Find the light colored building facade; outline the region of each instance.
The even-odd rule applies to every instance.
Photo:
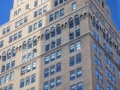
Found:
[[[111,20],[110,10],[109,9],[104,1],[105,0],[15,0],[13,9],[11,10],[10,21],[0,27],[0,71],[1,69],[0,76],[0,90],[120,90],[120,32],[116,29]]]

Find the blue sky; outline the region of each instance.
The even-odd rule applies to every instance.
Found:
[[[0,26],[9,21],[10,15],[10,10],[12,9],[13,5],[13,0],[6,0],[8,1],[4,0],[1,0],[0,3]],[[112,15],[112,19],[118,29],[120,30],[120,4],[120,0],[106,0],[106,1],[108,5],[111,9]],[[118,7],[119,9],[115,9]]]

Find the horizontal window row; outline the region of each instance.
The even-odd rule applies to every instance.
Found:
[[[61,45],[61,38],[59,38],[55,41],[52,41],[52,42],[45,45],[45,50],[46,52],[50,50],[51,49],[55,49],[53,48],[57,47]]]
[[[106,76],[109,77],[110,80],[115,84],[116,84],[116,78],[114,74],[113,76],[113,74],[106,66]]]
[[[54,19],[58,19],[58,18],[63,16],[64,14],[64,8],[62,9],[59,10],[61,11],[57,11],[53,14],[52,14],[49,16],[49,20],[50,22],[54,20]]]
[[[101,55],[101,50],[99,46],[94,42],[94,51],[98,53],[98,55]]]
[[[17,32],[19,33],[15,33],[15,34],[10,36],[9,39],[9,43],[10,43],[22,37],[22,31]]]
[[[13,84],[8,85],[10,86],[5,86],[4,88],[0,88],[0,90],[13,90]]]
[[[96,90],[104,90],[97,82],[96,84]]]
[[[2,54],[2,60],[3,62],[6,61],[6,60],[16,56],[16,48],[14,46],[12,49],[8,49],[7,52],[5,50]]]
[[[2,48],[4,44],[4,40],[0,41],[0,48]]]
[[[80,67],[75,70],[70,71],[70,81],[74,80],[78,78],[82,77],[82,68]]]
[[[81,54],[77,54],[76,56],[73,56],[69,58],[69,65],[70,67],[75,65],[76,64],[82,63],[81,62]]]
[[[30,83],[32,84],[33,83],[36,81],[36,74],[32,74],[32,75],[27,77],[20,80],[20,88],[22,88],[31,84]]]
[[[22,67],[21,70],[21,75],[22,75],[31,71],[31,70],[35,70],[36,68],[36,62],[32,62],[32,64],[28,64],[28,65]]]
[[[29,26],[28,29],[28,33],[32,32],[32,31],[37,29],[41,27],[42,27],[42,20],[38,20],[40,21],[34,23],[34,24]]]
[[[14,72],[10,72],[10,73],[5,75],[5,76],[0,77],[0,85],[1,85],[10,81],[14,79]]]
[[[77,41],[77,42],[69,45],[69,53],[72,53],[76,50],[77,51],[81,49],[81,45],[80,41]]]
[[[112,70],[113,72],[115,68],[114,66],[114,63],[107,57],[109,56],[104,55],[104,60],[107,64]]]
[[[2,65],[1,72],[2,73],[10,69],[15,67],[15,60],[14,60],[10,62],[9,61],[6,65]]]
[[[81,82],[76,83],[78,84],[74,84],[70,86],[70,90],[83,90],[83,83]]]
[[[5,28],[4,28],[2,32],[2,36],[3,35],[7,33],[10,32],[10,26],[9,26]]]
[[[69,40],[71,40],[75,38],[75,37],[79,37],[80,35],[80,29],[76,29],[78,30],[75,30],[75,35],[73,30],[71,33],[70,31],[69,36]]]
[[[49,76],[50,75],[56,74],[55,73],[56,71],[56,73],[61,71],[61,63],[57,63],[56,65],[53,65],[49,67],[44,69],[44,76],[45,78]]]
[[[44,63],[45,65],[57,59],[61,58],[61,50],[57,50],[59,51],[54,52],[49,55],[45,56]]]
[[[95,54],[94,57],[94,61],[97,66],[101,69],[102,69],[102,62]]]
[[[36,57],[37,55],[37,50],[35,48],[33,51],[28,53],[29,54],[24,54],[22,57],[22,63],[27,62],[25,61],[31,60],[31,59]]]
[[[103,77],[102,73],[98,70],[96,68],[96,79],[99,79],[100,83],[103,83]]]
[[[57,76],[57,77],[52,79],[49,81],[44,82],[44,90],[47,90],[52,89],[56,86],[54,85],[59,86],[61,85],[61,76]]]
[[[23,18],[18,21],[15,22],[15,28],[16,28],[22,25],[28,21],[28,16],[27,16]]]

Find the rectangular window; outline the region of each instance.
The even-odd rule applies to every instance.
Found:
[[[36,1],[38,0],[34,1],[34,6],[35,8],[38,4],[38,1]]]
[[[50,81],[50,89],[54,88],[55,86],[55,81],[56,80],[52,79]]]
[[[55,72],[55,65],[51,66],[50,67],[50,75],[53,75]]]
[[[44,90],[48,90],[48,81],[47,81],[45,82],[44,83]]]
[[[28,29],[29,34],[31,31],[32,33],[32,25],[30,25]]]
[[[26,23],[28,19],[27,15],[25,18],[24,16],[24,23]]]
[[[64,8],[60,10],[60,17],[63,16],[64,16]]]
[[[74,52],[74,44],[71,44],[69,47],[69,52],[72,53]]]
[[[12,69],[15,65],[15,60],[11,62],[11,67]]]
[[[34,23],[33,28],[33,30],[36,30],[37,28],[37,23]]]
[[[58,6],[58,0],[54,0],[54,7]]]
[[[62,2],[63,4],[63,0],[59,0],[60,5]]]
[[[22,31],[19,31],[18,33],[18,37],[19,39],[22,35]]]
[[[8,90],[13,90],[13,84],[11,84],[10,83],[9,88]]]
[[[57,63],[56,66],[56,72],[60,72],[61,70],[61,63]]]
[[[10,68],[10,63],[7,63],[6,68],[6,70],[9,70]]]
[[[3,30],[3,34],[2,32],[3,35],[6,34],[6,30],[7,31],[5,27]]]
[[[46,12],[47,10],[47,6],[44,6],[43,8],[43,12]]]
[[[54,61],[55,59],[55,53],[52,53],[51,56],[51,61]]]
[[[14,34],[14,40],[18,39],[17,38],[17,34],[18,33]]]
[[[24,79],[21,79],[20,82],[20,88],[23,88],[24,86]]]
[[[32,59],[32,52],[31,52],[29,53],[28,54],[28,60]]]
[[[75,78],[75,70],[71,70],[73,71],[70,71],[70,80],[74,80]]]
[[[34,83],[36,79],[36,74],[33,74],[31,77],[31,83]]]
[[[23,19],[20,20],[20,25],[24,24],[23,23]]]
[[[76,37],[79,37],[80,35],[80,29],[78,29],[74,32],[76,33]]]
[[[49,68],[45,68],[47,69],[44,69],[44,76],[45,78],[49,76]]]
[[[36,18],[38,14],[38,11],[35,11],[34,14],[34,18]]]
[[[19,25],[19,21],[15,22],[15,27],[16,29]]]
[[[14,72],[11,72],[10,75],[10,80],[13,80],[14,76]]]
[[[70,57],[69,61],[70,65],[71,66],[75,65],[74,57]]]
[[[4,76],[2,76],[1,79],[0,85],[2,85],[4,82]]]
[[[22,55],[22,62],[26,62],[27,60],[27,58],[25,54],[23,57]]]
[[[56,77],[56,86],[62,85],[61,84],[61,76],[57,76],[59,77]]]
[[[76,86],[75,85],[71,85],[70,88],[70,90],[76,90]]]
[[[30,76],[29,76],[27,77],[26,78],[26,86],[30,84]]]
[[[13,42],[12,41],[13,36],[10,36],[9,39],[9,43]]]
[[[61,57],[61,50],[58,50],[56,53],[56,59],[62,58]]]
[[[81,49],[80,41],[76,42],[76,49],[77,51]]]
[[[5,85],[4,90],[7,90],[9,88],[6,86]]]
[[[82,76],[82,68],[80,67],[81,68],[77,68],[76,71],[77,78],[83,77]]]
[[[6,84],[9,80],[9,74],[5,75],[5,82]]]
[[[103,76],[100,72],[99,74],[99,79],[102,84],[103,82]]]
[[[5,72],[5,66],[2,66],[1,73],[4,72]]]
[[[49,20],[50,22],[53,21],[54,18],[52,13],[49,17]]]
[[[29,8],[29,4],[26,5],[26,10],[30,9]]]
[[[21,75],[25,74],[26,70],[26,66],[25,66],[21,68]]]
[[[74,38],[74,32],[70,32],[69,36],[69,40],[75,39]]]
[[[50,47],[50,45],[48,44],[46,45],[45,46],[45,50],[46,52],[49,51]]]
[[[77,54],[76,57],[76,64],[80,63],[81,61],[81,54]]]
[[[77,85],[77,90],[83,90],[82,82],[79,82]]]
[[[75,2],[73,3],[72,4],[72,11],[76,9],[76,2]]]
[[[56,20],[59,16],[59,12],[57,12],[59,11],[55,12],[55,18]]]
[[[42,25],[42,21],[41,19],[38,23],[38,27],[39,29]]]
[[[61,38],[58,38],[57,41],[57,46],[60,46],[61,44]]]
[[[45,59],[45,64],[48,64],[49,62],[49,56],[46,56]]]
[[[0,43],[0,48],[3,47],[4,43],[3,39]]]
[[[38,12],[39,15],[43,14],[42,13],[42,8],[40,8]]]
[[[30,72],[31,68],[31,64],[29,64],[28,66],[27,64],[26,72]]]
[[[32,65],[32,70],[35,70],[36,68],[36,62],[33,62]]]
[[[99,79],[99,72],[96,68],[96,78]]]

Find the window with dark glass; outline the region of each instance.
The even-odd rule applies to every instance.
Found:
[[[34,14],[34,18],[37,17],[38,13],[38,11],[35,11]]]
[[[51,31],[51,38],[54,37],[55,37],[55,28],[52,28]]]
[[[56,66],[56,72],[60,72],[61,70],[61,63],[57,63]]]
[[[47,69],[44,69],[44,77],[48,77],[49,75],[49,68],[45,68]]]
[[[55,65],[51,66],[50,67],[50,75],[53,75],[55,72]]]
[[[76,64],[80,63],[81,61],[81,54],[77,54],[76,57]]]
[[[61,50],[58,50],[56,53],[56,59],[62,58],[61,57]]]
[[[54,18],[52,13],[49,17],[49,20],[50,22],[53,21]]]
[[[57,25],[56,30],[57,35],[61,34],[61,26],[59,25]]]
[[[48,90],[49,86],[48,88],[48,81],[47,81],[45,82],[44,83],[44,90]]]
[[[45,51],[49,51],[50,47],[50,45],[48,43],[45,47]]]
[[[47,41],[48,40],[50,39],[50,35],[49,32],[46,32],[45,36]]]
[[[36,1],[38,0],[34,1],[34,6],[35,8],[38,4],[38,1]]]
[[[54,7],[58,6],[58,0],[54,0]]]
[[[56,20],[59,16],[59,12],[57,12],[59,11],[55,12],[55,18]]]
[[[76,29],[78,30],[75,30],[76,37],[80,36],[80,29]]]
[[[16,49],[17,48],[13,47],[12,52],[12,57],[16,56]]]
[[[38,28],[42,26],[42,21],[41,19],[38,23]]]
[[[69,21],[69,27],[70,29],[74,27],[74,23],[73,18],[70,18]]]
[[[71,66],[75,65],[74,56],[72,57],[70,57],[69,62],[70,66]]]
[[[9,70],[10,68],[10,63],[7,63],[6,68],[6,70]]]
[[[3,62],[6,61],[6,52],[3,52],[2,56],[2,60]]]
[[[74,44],[71,44],[69,47],[69,52],[72,53],[74,52]]]
[[[50,89],[54,88],[55,86],[55,79],[51,79],[50,82]]]
[[[22,35],[22,31],[19,31],[18,33],[18,37],[19,39]]]
[[[74,32],[70,32],[69,36],[69,40],[75,39],[74,38]]]
[[[7,52],[7,59],[10,59],[11,57],[11,52],[10,48]]]
[[[61,44],[61,38],[58,38],[57,41],[57,46],[60,46]]]
[[[20,88],[23,88],[24,86],[24,79],[20,80]]]
[[[12,69],[15,65],[15,60],[11,62],[11,67]]]
[[[55,53],[53,53],[50,55],[51,61],[51,62],[55,60]]]
[[[24,65],[21,69],[21,75],[25,74],[26,70],[26,67]]]
[[[59,77],[56,77],[56,86],[62,85],[61,84],[61,76],[57,76]]]
[[[29,33],[32,32],[32,25],[30,25],[28,29],[30,29],[28,31]]]
[[[60,17],[63,16],[64,16],[64,8],[60,10]]]
[[[11,43],[13,38],[13,36],[10,36],[9,39],[9,43]]]
[[[78,82],[80,83],[77,83],[77,90],[83,90],[82,82]]]
[[[32,39],[28,40],[28,49],[32,48],[32,40],[30,40]]]
[[[55,48],[55,41],[52,41],[51,44],[51,49]]]
[[[82,77],[82,68],[80,67],[81,68],[77,68],[76,71],[76,77],[78,78]]]
[[[70,80],[74,80],[75,78],[75,70],[71,70],[73,71],[70,71]]]
[[[49,56],[45,56],[45,62],[43,63],[48,64],[49,62]]]
[[[77,15],[73,18],[75,18],[75,24],[76,26],[80,24],[79,15]]]
[[[26,78],[26,86],[30,84],[30,76],[29,76],[27,77]]]
[[[31,77],[31,83],[34,83],[36,79],[36,74],[33,74]]]
[[[76,90],[76,85],[71,85],[70,88],[70,90]]]

